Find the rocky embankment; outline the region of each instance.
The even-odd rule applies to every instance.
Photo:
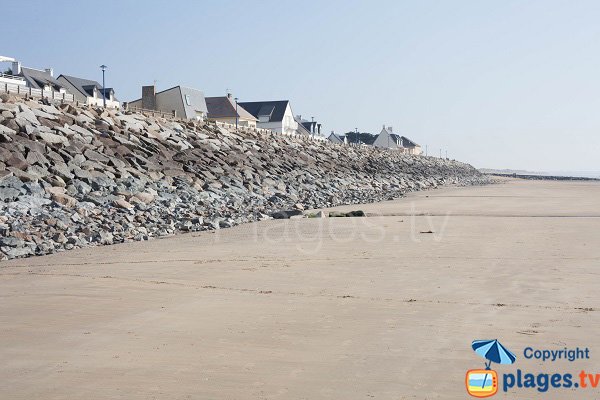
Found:
[[[149,239],[184,232],[223,228],[250,221],[269,218],[274,212],[296,207],[319,208],[343,204],[371,202],[398,197],[408,191],[431,188],[446,184],[485,184],[490,180],[468,164],[427,157],[408,156],[366,147],[351,147],[278,135],[252,132],[234,132],[203,123],[174,121],[98,108],[77,108],[71,105],[50,105],[2,95],[0,99],[0,259],[46,254],[78,247]]]

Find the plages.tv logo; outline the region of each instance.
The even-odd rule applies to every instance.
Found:
[[[499,384],[497,372],[490,368],[492,362],[499,364],[513,364],[516,360],[516,356],[506,348],[496,339],[492,340],[476,340],[472,342],[472,349],[480,356],[486,359],[485,365],[485,369],[475,369],[467,371],[465,382],[467,391],[472,397],[483,398],[492,396],[497,393]]]

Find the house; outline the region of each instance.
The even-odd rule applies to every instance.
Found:
[[[346,136],[340,136],[334,133],[334,131],[332,131],[330,135],[329,135],[327,139],[332,142],[338,144],[346,144],[348,143],[347,138]]]
[[[316,121],[315,122],[313,117],[310,121],[303,119],[301,115],[297,115],[296,118],[297,123],[298,122],[299,126],[301,126],[306,129],[303,130],[307,131],[309,135],[321,135],[321,128],[322,124],[321,124]]]
[[[418,155],[422,153],[421,147],[417,144],[411,140],[404,136],[393,133],[393,129],[391,126],[387,127],[384,124],[382,130],[373,143],[374,148],[375,147],[393,149],[399,150],[404,153]]]
[[[289,100],[281,100],[278,101],[239,102],[238,105],[255,117],[259,128],[268,129],[280,133],[285,133],[289,134],[298,133],[298,124],[294,117]]]
[[[25,83],[26,86],[33,89],[40,89],[46,91],[54,91],[60,93],[68,93],[67,89],[53,77],[53,69],[49,68],[42,70],[24,67],[17,61],[12,61],[11,74],[12,75],[17,78],[21,78]]]
[[[303,135],[312,135],[312,129],[310,125],[308,125],[300,119],[299,120],[299,116],[298,115],[295,119],[297,123],[297,125],[296,134]]]
[[[382,130],[378,135],[373,143],[374,147],[402,150],[403,150],[400,139],[400,135],[394,134],[392,126],[386,127],[384,124]]]
[[[115,98],[113,88],[103,88],[98,82],[94,81],[61,74],[56,80],[65,87],[67,91],[73,94],[75,101],[95,106],[103,106],[106,100],[106,107],[113,108],[120,108],[120,103]]]
[[[409,139],[404,136],[400,136],[400,143],[405,150],[404,150],[406,154],[421,155],[422,151],[421,146]]]
[[[154,85],[142,87],[142,98],[128,103],[127,107],[130,109],[135,108],[147,110],[160,111],[164,113],[171,113],[180,118],[191,120],[203,120],[207,118],[208,111],[206,101],[202,91],[182,86],[176,86],[157,93]]]
[[[227,123],[235,125],[237,121],[238,126],[257,127],[258,118],[257,118],[246,110],[240,103],[236,103],[229,92],[227,96],[215,97],[206,97],[206,104],[208,111],[208,120]]]

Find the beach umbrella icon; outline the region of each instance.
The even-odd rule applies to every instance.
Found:
[[[477,354],[489,361],[486,364],[486,370],[490,370],[490,366],[492,362],[500,364],[513,364],[516,360],[516,356],[499,342],[497,339],[492,340],[476,340],[472,342],[472,348]],[[485,386],[488,374],[485,374],[482,386],[483,388]]]

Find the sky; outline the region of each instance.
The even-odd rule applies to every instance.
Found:
[[[100,64],[108,65],[106,83],[123,102],[141,97],[141,86],[156,83],[158,91],[181,84],[202,90],[206,96],[222,96],[228,89],[242,101],[290,99],[294,114],[318,120],[326,132],[342,133],[357,128],[362,132],[380,133],[383,123],[420,144],[431,155],[442,154],[480,167],[522,169],[538,171],[600,171],[600,1],[521,1],[401,0],[260,1],[153,1],[21,1],[4,8],[0,33],[4,39],[0,45],[0,55],[18,58],[27,67],[40,68],[53,67],[55,72],[101,81]]]

